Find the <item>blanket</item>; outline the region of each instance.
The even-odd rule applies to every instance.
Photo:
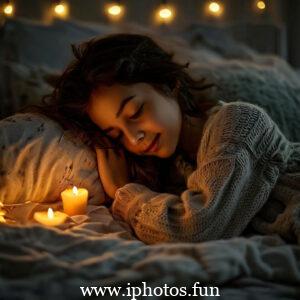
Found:
[[[220,299],[279,299],[300,299],[300,246],[287,244],[276,235],[243,237],[199,243],[188,243],[166,244],[147,246],[135,238],[126,224],[113,219],[107,207],[89,205],[86,219],[78,216],[64,228],[46,228],[36,224],[21,226],[0,225],[0,294],[2,299],[83,299],[82,289],[89,287],[120,287],[121,292],[126,294],[128,286],[154,289],[165,285],[175,293],[175,288],[184,287],[187,293],[193,293],[196,285],[203,287],[219,287]],[[121,296],[105,294],[104,299],[121,299]],[[132,294],[123,299],[143,299]],[[161,299],[165,297],[153,295],[144,299]],[[91,295],[97,296],[90,289]],[[140,292],[136,289],[136,295]]]

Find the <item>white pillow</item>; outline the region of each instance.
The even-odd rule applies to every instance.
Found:
[[[59,124],[42,115],[30,113],[17,114],[0,121],[0,201],[6,204],[26,203],[27,201],[39,203],[53,203],[60,200],[60,194],[64,189],[74,186],[86,188],[89,192],[89,204],[103,204],[105,200],[104,192],[99,179],[95,152],[91,148],[84,144],[84,141],[77,138],[69,131],[64,131]]]

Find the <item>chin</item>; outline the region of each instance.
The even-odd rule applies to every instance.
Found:
[[[168,158],[174,154],[176,149],[176,147],[174,147],[174,149],[170,147],[167,149],[160,149],[156,155],[157,156],[161,158]]]

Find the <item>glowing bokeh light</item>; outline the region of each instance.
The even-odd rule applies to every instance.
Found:
[[[216,1],[210,1],[206,7],[206,13],[207,15],[211,15],[217,17],[221,16],[223,13],[223,5]]]
[[[260,10],[264,10],[266,7],[266,5],[264,1],[259,1],[257,2],[257,6]]]
[[[109,6],[107,10],[108,14],[112,15],[113,16],[117,16],[121,14],[122,12],[122,7],[119,5],[112,5],[110,6]]]
[[[56,14],[61,15],[65,14],[66,10],[65,5],[61,4],[57,4],[59,5],[56,5],[54,9]]]
[[[168,19],[172,18],[172,11],[168,8],[164,8],[160,10],[159,13],[160,18],[164,19]]]
[[[69,8],[67,4],[68,3],[61,2],[57,4],[54,7],[54,15],[59,18],[66,19],[68,16],[69,12]]]
[[[12,4],[8,3],[10,4],[6,4],[3,9],[4,14],[8,16],[12,16],[14,12],[14,8]]]
[[[175,16],[175,10],[173,6],[163,4],[162,6],[161,4],[155,12],[155,22],[158,24],[164,23],[168,23],[172,22]]]
[[[211,2],[209,5],[209,10],[213,13],[218,13],[220,10],[221,9],[220,6],[217,2]]]

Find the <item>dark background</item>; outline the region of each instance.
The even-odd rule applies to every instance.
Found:
[[[221,18],[210,18],[205,15],[204,8],[208,1],[206,0],[173,0],[167,2],[174,6],[176,10],[176,16],[172,23],[166,26],[168,30],[180,30],[196,23],[207,23],[226,28],[230,27],[231,34],[237,39],[244,42],[253,48],[264,53],[272,53],[277,54],[288,61],[296,68],[300,68],[300,0],[265,0],[267,7],[263,12],[259,12],[255,7],[256,0],[224,0],[220,1],[224,6],[224,12]],[[69,0],[70,9],[69,14],[69,18],[75,20],[79,20],[97,23],[108,23],[110,22],[104,12],[104,5],[112,1],[98,0]],[[120,2],[126,7],[126,12],[120,23],[125,22],[133,22],[151,27],[155,27],[153,20],[153,14],[162,1],[156,0],[125,0]],[[15,17],[22,17],[45,22],[49,21],[49,11],[55,1],[43,0],[14,0],[15,8]],[[258,31],[254,26],[260,26]],[[5,1],[1,0],[2,5]]]

